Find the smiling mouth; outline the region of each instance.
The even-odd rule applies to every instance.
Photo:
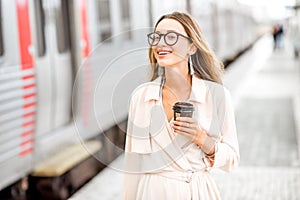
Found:
[[[158,55],[166,55],[173,52],[169,51],[158,51]]]

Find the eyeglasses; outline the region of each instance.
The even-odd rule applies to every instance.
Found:
[[[164,41],[168,46],[172,46],[176,44],[178,40],[179,36],[183,37],[187,39],[192,43],[192,39],[189,37],[188,37],[176,32],[169,32],[165,34],[161,34],[154,32],[152,33],[150,33],[146,36],[148,36],[148,42],[150,46],[154,46],[158,45],[159,42],[162,36],[164,37]]]

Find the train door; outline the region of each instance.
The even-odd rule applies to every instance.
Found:
[[[37,117],[37,134],[42,135],[48,133],[61,126],[65,125],[70,121],[71,115],[71,102],[72,80],[72,64],[70,48],[69,14],[68,9],[68,0],[31,0],[32,15],[34,39],[34,45],[35,63],[37,75],[38,99],[39,99]]]
[[[53,128],[57,128],[70,122],[71,116],[72,75],[72,69],[71,50],[70,45],[69,12],[69,0],[49,0],[49,2],[53,3],[52,8],[54,12],[54,18],[55,23],[53,29],[49,31],[49,39],[52,45],[50,46],[52,53],[51,63],[53,71],[54,98],[53,105],[54,110],[53,117]]]

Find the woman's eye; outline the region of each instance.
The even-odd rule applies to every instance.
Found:
[[[176,36],[170,35],[172,36],[167,36],[168,39],[172,40],[176,39]]]

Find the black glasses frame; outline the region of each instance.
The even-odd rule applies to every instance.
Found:
[[[180,36],[189,40],[189,42],[193,43],[191,42],[193,42],[191,38],[181,34],[174,31],[170,31],[172,32],[169,32],[165,34],[161,34],[154,32],[147,34],[148,40],[149,45],[152,46],[156,46],[158,45],[160,41],[162,36],[163,36],[165,44],[169,45],[167,46],[172,46],[176,44],[178,42],[179,36]],[[171,44],[168,43],[166,39],[166,36],[169,34],[176,34],[177,37],[175,42]],[[153,43],[150,42],[151,39],[150,38],[151,34],[152,35],[155,34],[159,36],[159,38],[157,42],[153,44]]]

